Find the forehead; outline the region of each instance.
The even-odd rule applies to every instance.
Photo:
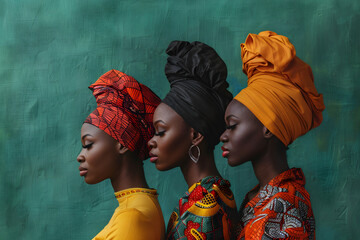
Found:
[[[156,109],[154,113],[153,121],[154,123],[157,121],[162,121],[166,123],[170,123],[174,121],[177,122],[184,122],[183,118],[169,106],[168,105],[164,103],[160,103]]]
[[[87,135],[89,135],[93,140],[94,138],[98,140],[105,141],[108,143],[114,143],[118,141],[109,135],[102,130],[91,124],[85,123],[82,125],[81,132],[81,138],[82,138]]]
[[[225,113],[225,120],[230,117],[233,116],[240,119],[245,119],[249,120],[258,121],[254,114],[244,105],[238,101],[234,99],[233,99],[228,106]]]
[[[99,131],[100,131],[100,129],[91,124],[87,123],[85,123],[82,125],[81,132],[82,134],[95,133]]]
[[[106,133],[97,127],[93,125],[88,123],[84,123],[82,126],[81,131],[81,137],[85,136],[86,135],[91,135],[92,137],[101,138],[113,138]]]

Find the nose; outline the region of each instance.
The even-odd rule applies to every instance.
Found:
[[[227,131],[226,129],[220,137],[220,141],[223,142],[223,143],[228,141],[228,138]]]
[[[152,137],[148,142],[148,146],[151,148],[156,148],[156,140],[155,142],[154,137]]]
[[[80,163],[85,161],[85,158],[83,154],[82,155],[83,150],[81,150],[81,151],[77,157],[77,161]]]

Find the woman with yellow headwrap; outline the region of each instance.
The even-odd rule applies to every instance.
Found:
[[[253,168],[259,184],[247,194],[240,209],[241,218],[239,239],[315,239],[315,222],[308,193],[305,189],[305,178],[300,168],[289,168],[286,155],[287,147],[297,138],[322,123],[322,112],[325,108],[322,95],[318,93],[314,85],[312,71],[309,65],[298,58],[294,47],[286,37],[269,31],[265,31],[258,34],[249,34],[245,42],[241,46],[241,54],[243,62],[243,71],[248,77],[248,86],[240,92],[228,106],[225,115],[227,129],[220,138],[224,144],[222,148],[224,157],[228,158],[228,163],[232,166],[236,166],[248,161],[252,162]]]

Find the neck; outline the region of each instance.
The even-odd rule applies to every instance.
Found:
[[[202,148],[201,155],[201,156],[198,162],[194,163],[189,157],[182,166],[180,166],[183,175],[188,186],[190,187],[195,183],[208,176],[221,176],[217,169],[216,165],[215,164],[213,151],[206,153]]]
[[[286,150],[280,147],[278,148],[273,147],[269,147],[263,156],[257,159],[252,161],[253,168],[256,176],[259,182],[260,188],[261,189],[267,184],[274,178],[283,172],[289,169],[288,162],[287,164]]]
[[[110,180],[112,185],[115,192],[121,191],[130,188],[149,188],[145,178],[142,160],[138,159],[137,155],[133,153],[129,153],[122,156],[122,158],[117,160],[121,161],[120,167],[116,169],[114,175]]]

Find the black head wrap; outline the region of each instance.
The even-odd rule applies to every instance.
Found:
[[[224,115],[227,106],[232,99],[232,94],[227,90],[228,84],[226,81],[227,73],[227,69],[226,65],[212,47],[200,42],[172,41],[165,52],[169,55],[165,68],[165,72],[171,87],[170,91],[162,101],[176,111],[189,125],[204,136],[209,146],[213,147],[218,144],[220,136],[225,129]]]

